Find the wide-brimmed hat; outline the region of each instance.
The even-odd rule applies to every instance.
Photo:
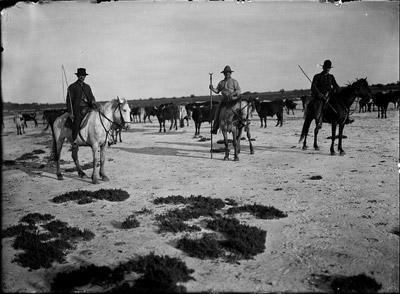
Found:
[[[77,71],[77,73],[74,73],[78,76],[83,76],[90,75],[86,73],[86,69],[84,68],[78,68]]]
[[[220,72],[222,73],[231,72],[229,73],[233,72],[230,67],[231,66],[226,65],[228,66],[225,66],[224,70]]]
[[[332,65],[332,64],[330,60],[325,60],[323,66],[323,68],[330,68],[328,69],[333,68]]]

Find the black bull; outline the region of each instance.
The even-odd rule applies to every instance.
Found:
[[[160,125],[159,132],[163,131],[166,132],[165,125],[165,121],[167,120],[171,120],[171,125],[169,130],[171,130],[174,126],[176,131],[178,129],[177,122],[178,118],[179,120],[179,108],[176,104],[170,103],[168,104],[162,104],[158,107],[157,112],[157,117]]]
[[[24,119],[24,124],[26,128],[27,126],[26,121],[34,121],[35,127],[38,127],[38,124],[36,118],[36,113],[34,112],[30,113],[23,113],[22,115]]]
[[[277,122],[276,126],[280,125],[281,127],[283,123],[283,115],[284,103],[282,99],[278,99],[270,102],[262,101],[261,102],[257,100],[253,101],[255,102],[256,110],[259,116],[261,122],[261,126],[259,127],[263,127],[263,121],[264,123],[264,128],[267,127],[267,116],[271,117],[275,115],[277,116]]]
[[[214,117],[215,112],[218,104],[218,102],[213,102],[212,107],[211,106],[211,102],[205,102],[201,103],[193,103],[186,105],[186,109],[190,111],[191,111],[192,118],[195,124],[195,135],[193,136],[199,136],[200,134],[201,125],[203,122],[207,122],[211,123]]]

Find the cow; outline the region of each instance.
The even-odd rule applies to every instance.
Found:
[[[378,108],[378,119],[380,116],[383,120],[383,118],[387,118],[386,113],[390,99],[391,98],[389,93],[379,92],[375,92],[377,93],[374,93],[372,98],[374,105],[376,105]]]
[[[200,135],[200,131],[202,122],[207,122],[211,123],[214,117],[215,112],[218,104],[220,102],[216,101],[211,104],[211,102],[193,103],[192,103],[188,106],[187,104],[187,106],[192,112],[192,118],[195,124],[195,134],[194,136],[195,138]]]
[[[17,113],[14,117],[13,119],[17,129],[17,135],[20,135],[25,134],[24,127],[24,118],[22,114],[21,113]]]
[[[267,126],[267,116],[273,117],[275,114],[277,117],[277,122],[276,126],[280,125],[281,127],[283,123],[283,113],[284,103],[282,99],[280,99],[274,100],[270,102],[262,101],[260,102],[257,97],[254,101],[255,102],[256,110],[259,116],[261,123],[261,129],[263,126],[263,121],[264,123],[264,128],[268,127]]]
[[[160,125],[159,132],[163,131],[166,132],[165,126],[165,122],[166,120],[170,120],[171,121],[171,125],[169,130],[173,130],[172,129],[174,126],[176,131],[178,129],[177,122],[178,118],[179,119],[179,106],[173,103],[168,103],[166,104],[162,104],[158,106],[157,113],[157,117]]]
[[[180,126],[181,128],[185,127],[184,119],[185,120],[187,121],[187,126],[189,126],[189,120],[187,111],[185,105],[179,105],[179,118]]]
[[[152,122],[149,116],[157,116],[157,112],[158,108],[157,106],[145,106],[144,109],[144,113],[143,122],[146,123],[146,119],[147,117],[151,124]]]
[[[364,101],[362,98],[359,102],[359,113],[365,113],[366,111],[371,112],[371,108],[372,102],[370,101]]]
[[[131,107],[131,112],[130,114],[132,123],[133,122],[141,122],[141,120],[142,108],[140,107]]]
[[[53,124],[56,119],[57,118],[66,112],[67,112],[67,109],[65,108],[63,109],[52,109],[44,110],[43,113],[43,120],[47,122],[47,127],[43,130],[46,131],[50,125],[54,125]]]
[[[22,115],[24,119],[24,123],[25,127],[28,127],[26,121],[34,121],[35,127],[38,127],[38,124],[36,118],[36,113],[34,112],[30,113],[23,113]]]
[[[284,103],[286,110],[286,111],[289,116],[290,110],[292,110],[292,114],[294,115],[294,109],[296,109],[297,102],[296,104],[293,100],[289,99],[286,99],[284,102]]]

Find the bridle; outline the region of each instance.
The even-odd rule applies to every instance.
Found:
[[[111,129],[115,123],[116,126],[117,124],[117,128],[123,128],[123,127],[126,123],[123,117],[121,107],[122,103],[118,101],[118,105],[115,108],[113,112],[113,117],[118,108],[120,115],[121,119],[121,123],[118,123],[114,121],[109,119],[108,117],[104,115],[104,113],[99,110],[99,115],[100,121],[106,133],[106,138],[105,142],[107,142],[107,137],[109,136]],[[108,130],[106,128],[103,122],[102,117],[103,117],[110,122],[111,122],[111,124]]]

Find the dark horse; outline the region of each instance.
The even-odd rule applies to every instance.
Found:
[[[370,99],[371,95],[366,78],[358,79],[357,80],[344,88],[338,93],[333,95],[329,100],[329,105],[323,111],[323,122],[331,123],[332,129],[332,135],[330,151],[331,155],[335,155],[334,146],[336,127],[339,126],[338,149],[340,155],[344,155],[345,153],[342,147],[343,130],[349,114],[350,107],[357,97],[359,97],[363,100],[367,100]],[[304,140],[302,149],[306,151],[307,147],[306,141],[311,121],[315,120],[316,125],[314,131],[314,149],[319,151],[319,147],[317,144],[317,138],[318,132],[317,119],[314,105],[317,100],[311,100],[306,107],[305,120],[303,126],[299,143]]]

